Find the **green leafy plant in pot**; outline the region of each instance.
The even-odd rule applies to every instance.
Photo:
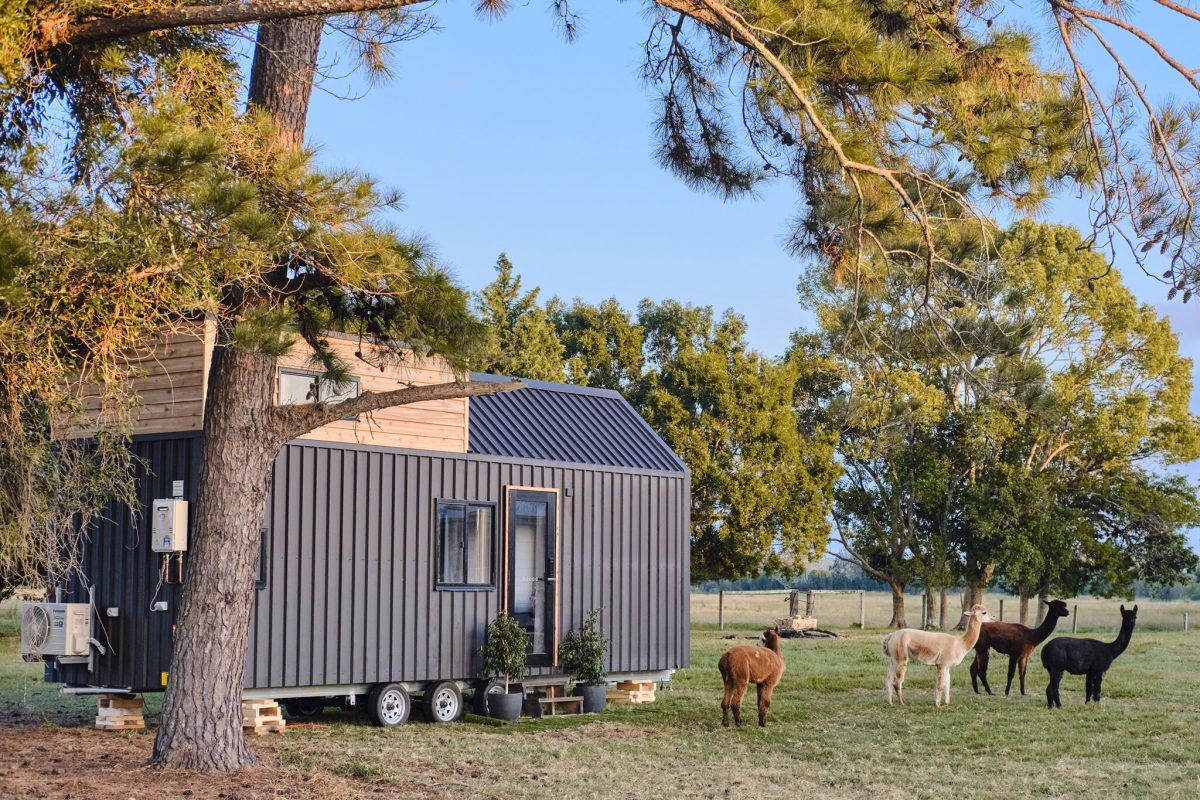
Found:
[[[558,648],[559,666],[567,673],[573,676],[576,683],[575,694],[583,697],[583,709],[585,713],[597,713],[604,710],[607,692],[606,671],[604,661],[608,648],[608,643],[599,629],[598,622],[602,609],[598,608],[590,612],[580,627],[569,632],[564,637]]]
[[[488,694],[487,712],[493,717],[509,721],[516,720],[520,715],[524,695],[523,691],[510,692],[510,683],[522,681],[526,674],[529,636],[517,620],[502,610],[486,629],[484,645],[480,649],[486,677],[504,679],[504,693]]]

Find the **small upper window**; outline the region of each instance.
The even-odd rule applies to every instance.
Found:
[[[328,404],[337,403],[360,396],[359,378],[352,377],[346,383],[340,384],[322,378],[318,373],[293,370],[281,370],[279,377],[279,404],[283,405],[319,402]]]
[[[494,587],[493,557],[494,547],[494,507],[489,504],[437,501],[436,540],[438,564],[438,585],[448,587]]]

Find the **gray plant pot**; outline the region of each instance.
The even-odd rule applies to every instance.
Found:
[[[574,694],[583,698],[582,706],[584,713],[599,713],[603,711],[606,705],[607,689],[607,684],[591,685],[584,685],[576,684]]]
[[[506,721],[515,721],[520,717],[524,696],[523,692],[494,693],[488,696],[488,712],[491,717]]]

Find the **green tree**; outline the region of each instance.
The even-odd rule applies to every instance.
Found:
[[[539,288],[521,294],[521,276],[513,274],[513,265],[503,252],[496,262],[497,278],[480,292],[476,299],[476,308],[487,328],[488,340],[483,365],[486,372],[547,381],[560,381],[564,380],[563,345],[545,310],[538,305]]]
[[[1200,451],[1197,422],[1187,409],[1191,390],[1190,361],[1181,357],[1169,325],[1148,306],[1141,306],[1072,228],[1019,222],[998,241],[994,260],[922,284],[892,267],[871,280],[839,286],[820,273],[804,286],[808,297],[818,304],[825,345],[842,360],[845,376],[841,394],[827,409],[842,425],[841,455],[848,475],[839,487],[836,517],[844,523],[843,538],[851,557],[879,573],[882,557],[892,581],[911,580],[937,548],[948,550],[969,590],[964,602],[973,603],[1005,563],[1016,586],[1076,590],[1091,580],[1078,564],[1109,572],[1109,584],[1126,589],[1129,579],[1114,580],[1137,556],[1131,540],[1113,549],[1114,538],[1079,508],[1080,489],[1099,472],[1127,475],[1145,460],[1185,461]],[[1133,492],[1139,482],[1126,480],[1109,483],[1109,489]],[[915,258],[910,267],[919,274],[924,269]]]

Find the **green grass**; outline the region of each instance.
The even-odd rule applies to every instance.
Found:
[[[951,706],[937,710],[933,703],[933,669],[913,664],[906,685],[909,706],[888,707],[882,688],[887,666],[879,647],[882,630],[849,631],[839,640],[787,640],[784,645],[788,670],[776,692],[768,727],[720,728],[720,680],[714,664],[731,643],[714,630],[693,632],[693,662],[652,705],[611,707],[599,717],[526,721],[501,728],[473,724],[433,725],[415,721],[394,730],[374,729],[355,714],[330,714],[279,737],[261,738],[256,744],[302,772],[333,773],[426,796],[566,798],[660,797],[951,798],[1038,796],[1067,798],[1200,797],[1200,753],[1197,722],[1200,718],[1200,633],[1136,631],[1131,647],[1107,673],[1101,706],[1083,706],[1082,678],[1065,678],[1062,710],[1048,711],[1044,702],[1045,674],[1035,658],[1030,664],[1028,697],[977,697],[971,693],[966,664],[955,668]],[[62,696],[40,682],[38,668],[16,660],[16,640],[0,640],[0,711],[22,710],[29,722],[75,723],[92,714],[92,703]],[[992,658],[992,684],[1003,683],[1006,659]],[[754,718],[752,689],[744,705],[748,721]],[[737,628],[738,636],[751,636],[753,627]]]

